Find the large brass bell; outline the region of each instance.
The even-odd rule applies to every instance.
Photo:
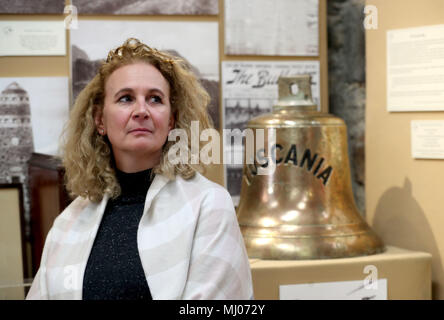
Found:
[[[348,156],[347,137],[347,129],[343,120],[330,114],[318,112],[311,95],[310,75],[279,78],[279,100],[271,113],[251,119],[246,126],[254,132],[258,129],[268,130],[275,128],[275,144],[267,148],[270,154],[264,153],[260,156],[268,161],[256,162],[244,165],[239,206],[237,212],[238,219],[249,257],[253,258],[283,260],[341,258],[375,254],[384,251],[384,244],[368,225],[357,210],[352,191]],[[275,163],[275,168],[272,174],[258,174],[258,169],[265,168]]]

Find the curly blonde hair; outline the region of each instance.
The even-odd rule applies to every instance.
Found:
[[[94,118],[97,112],[101,112],[104,106],[105,90],[105,84],[110,75],[117,69],[123,66],[139,62],[145,62],[157,68],[168,82],[170,87],[170,102],[175,121],[175,128],[184,129],[189,137],[191,137],[191,121],[198,121],[202,130],[213,127],[207,109],[210,97],[186,62],[168,53],[151,48],[137,39],[131,38],[124,42],[122,46],[110,51],[106,60],[101,65],[99,71],[91,81],[79,94],[70,113],[70,117],[64,132],[64,141],[62,145],[62,162],[64,166],[66,187],[71,196],[82,196],[98,203],[107,192],[113,198],[117,197],[121,191],[115,173],[115,167],[110,143],[107,138],[98,134]],[[160,163],[153,168],[153,173],[162,174],[173,180],[177,174],[186,179],[192,178],[196,171],[203,172],[203,166],[179,163],[173,166],[168,160],[168,151],[175,141],[167,141],[163,147]],[[191,138],[188,143],[188,149],[191,150]]]

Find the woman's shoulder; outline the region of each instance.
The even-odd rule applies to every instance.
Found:
[[[86,198],[80,197],[76,197],[57,217],[54,222],[54,227],[64,222],[69,221],[73,221],[75,220],[86,211],[95,211],[96,208],[100,203],[93,202]]]
[[[92,203],[89,199],[81,197],[77,197],[61,212],[60,216],[67,218],[76,214],[82,211],[87,207],[91,205]]]
[[[192,178],[188,179],[184,179],[179,176],[175,179],[175,183],[182,186],[188,190],[193,191],[193,193],[210,194],[218,194],[218,195],[231,198],[226,188],[225,188],[217,183],[212,181],[201,174],[197,172]]]
[[[182,193],[184,202],[189,202],[200,203],[200,210],[204,212],[208,211],[221,211],[219,210],[234,212],[234,206],[232,198],[226,188],[210,180],[204,176],[198,173],[197,172],[193,178],[186,180],[182,178],[176,178],[178,186],[176,194]]]

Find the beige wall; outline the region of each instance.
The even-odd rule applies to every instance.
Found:
[[[414,112],[388,113],[386,106],[386,30],[437,24],[444,24],[444,0],[367,0],[367,4],[375,5],[378,10],[378,29],[366,31],[366,66],[367,70],[366,89],[367,98],[366,113],[366,209],[368,221],[387,244],[409,249],[432,253],[433,298],[444,299],[444,280],[442,256],[444,252],[444,210],[441,202],[444,198],[444,164],[442,160],[416,160],[411,157],[410,136],[410,120],[426,120],[435,119],[444,120],[444,112]]]
[[[79,20],[86,19],[101,19],[151,21],[155,20],[170,21],[213,21],[219,23],[219,57],[220,61],[231,60],[277,60],[281,61],[290,60],[319,60],[321,68],[321,107],[323,111],[328,111],[328,78],[327,55],[327,37],[326,0],[320,0],[320,7],[319,16],[320,26],[319,30],[320,44],[320,55],[317,57],[284,57],[270,56],[266,57],[254,56],[226,56],[224,53],[224,0],[219,0],[219,15],[215,16],[111,16],[107,15],[101,16],[93,15],[83,16],[79,16]],[[69,32],[67,32],[67,42],[68,54],[64,57],[0,57],[0,77],[26,77],[49,76],[69,76]],[[63,20],[63,15],[0,15],[0,20]],[[205,174],[208,178],[222,185],[224,184],[224,171],[222,165],[211,165]],[[112,48],[104,48],[105,52]]]

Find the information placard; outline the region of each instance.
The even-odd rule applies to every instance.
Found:
[[[429,26],[392,30],[387,30],[387,107],[388,111],[431,111],[444,110],[444,25]]]
[[[63,19],[62,21],[0,21],[0,56],[62,56],[66,55],[66,32]]]
[[[444,159],[444,120],[413,120],[411,123],[411,143],[412,157],[419,159]]]
[[[387,279],[379,279],[373,283],[367,283],[363,280],[351,281],[326,282],[320,283],[295,284],[291,285],[281,285],[279,289],[280,293],[280,300],[387,300]]]

